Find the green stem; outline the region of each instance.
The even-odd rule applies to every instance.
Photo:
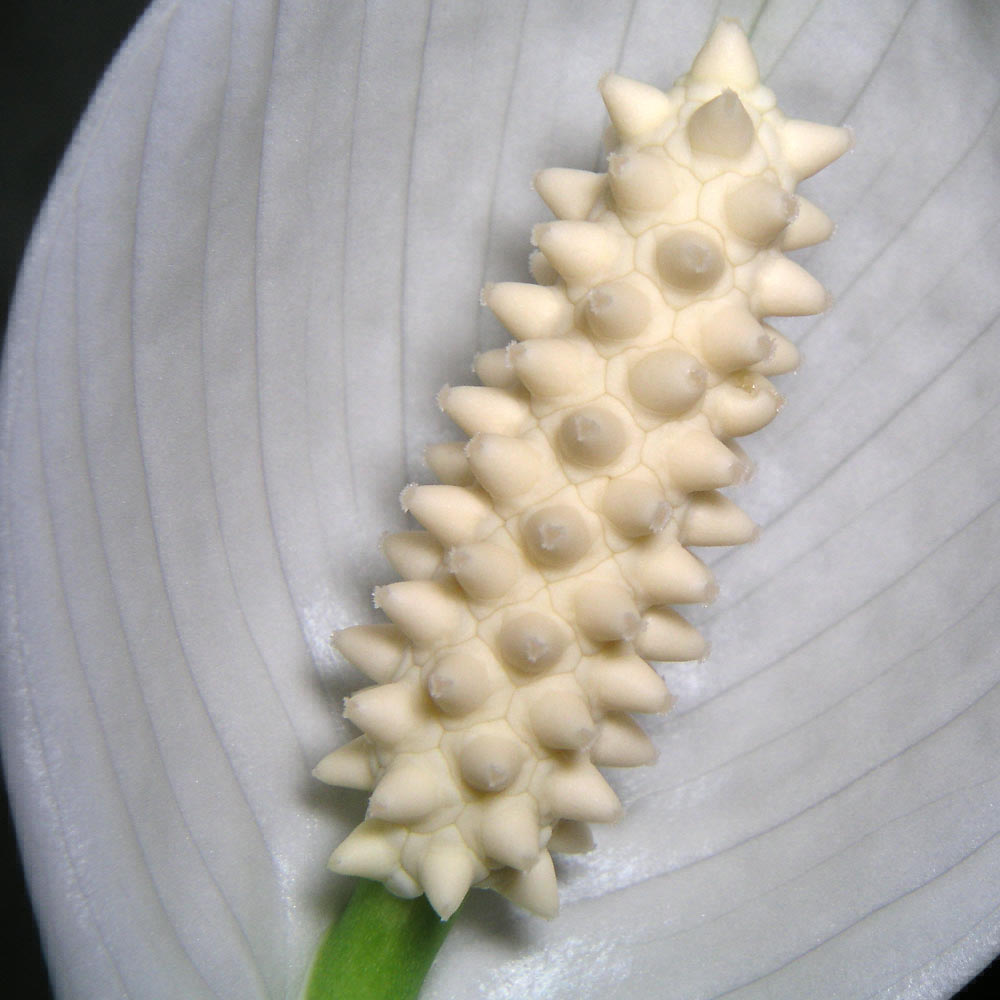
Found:
[[[408,901],[391,895],[380,883],[359,879],[343,915],[331,927],[321,944],[312,968],[304,1000],[415,1000],[435,956],[455,919],[442,922],[423,896]]]

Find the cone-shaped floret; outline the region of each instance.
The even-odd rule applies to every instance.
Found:
[[[382,536],[381,545],[383,555],[401,578],[410,580],[419,579],[429,580],[435,576],[441,566],[444,550],[434,537],[428,531],[405,531]]]
[[[581,695],[561,689],[554,689],[540,693],[529,709],[529,722],[536,737],[543,746],[559,750],[583,750],[592,743],[596,734],[595,724],[586,701]]]
[[[413,760],[397,758],[377,784],[369,803],[368,818],[401,824],[418,822],[445,803],[445,794],[438,778],[431,769],[421,766]]]
[[[754,136],[754,125],[742,103],[731,89],[726,89],[722,94],[699,107],[688,120],[687,133],[690,144],[693,150],[733,159],[742,157],[751,146]]]
[[[837,159],[853,146],[853,134],[849,128],[816,123],[807,120],[787,119],[778,125],[779,139],[782,151],[794,175],[798,181],[808,178]]]
[[[715,285],[723,274],[725,260],[717,241],[703,233],[693,230],[680,230],[671,233],[658,242],[656,254],[657,267],[662,279],[672,286],[687,291],[704,291]]]
[[[633,138],[658,128],[674,112],[674,104],[668,95],[656,87],[609,72],[600,80],[599,88],[611,121],[621,138]]]
[[[574,606],[577,627],[591,641],[601,643],[634,639],[641,627],[641,617],[630,590],[619,584],[603,581],[595,581],[582,584],[574,595]]]
[[[751,303],[758,316],[798,316],[822,313],[829,307],[830,299],[828,292],[809,272],[782,255],[778,254],[763,262],[757,271]]]
[[[617,259],[621,249],[620,238],[600,224],[583,221],[557,221],[535,225],[532,234],[533,244],[537,246],[560,275],[570,281],[586,279],[606,271]]]
[[[608,178],[616,204],[626,212],[651,212],[664,208],[676,196],[677,188],[667,159],[647,152],[633,152],[627,155],[613,153],[609,158]]]
[[[583,822],[572,820],[563,819],[554,824],[548,845],[548,849],[552,852],[570,854],[580,854],[589,852],[594,846],[594,839],[589,827]]]
[[[596,766],[631,767],[652,764],[657,758],[657,751],[647,735],[633,719],[624,713],[610,713],[602,719],[596,741],[590,749],[591,760]]]
[[[767,359],[774,349],[774,340],[764,328],[746,309],[736,306],[726,306],[710,316],[701,329],[701,351],[706,361],[716,370],[728,372],[742,369]]]
[[[361,736],[328,754],[317,764],[312,773],[315,777],[329,785],[368,791],[375,786],[375,773],[373,767],[372,746],[367,737]]]
[[[498,519],[485,499],[462,487],[434,484],[411,484],[402,491],[400,501],[403,508],[434,535],[443,546],[451,547],[481,538],[498,523]]]
[[[545,850],[534,864],[526,873],[515,870],[501,870],[490,878],[494,889],[516,904],[529,912],[547,919],[557,917],[559,906],[557,881],[551,857]]]
[[[666,711],[672,703],[670,693],[661,677],[640,657],[626,652],[590,657],[587,662],[586,684],[591,697],[607,711],[658,713]]]
[[[327,867],[339,874],[385,881],[399,864],[400,846],[403,833],[382,820],[368,819],[355,828],[331,855]]]
[[[767,246],[774,242],[796,217],[798,206],[796,198],[773,181],[758,177],[744,183],[729,193],[725,200],[726,219],[736,234],[759,246]]]
[[[753,88],[760,82],[759,72],[756,61],[748,40],[738,22],[732,19],[722,19],[696,57],[688,75],[691,80],[708,83],[715,83],[741,90]]]
[[[537,172],[533,180],[533,188],[557,218],[564,220],[586,220],[606,184],[606,175],[583,170],[557,167],[544,169]]]
[[[748,467],[733,451],[708,431],[691,430],[678,439],[673,445],[668,457],[668,469],[671,480],[677,488],[687,493],[708,490],[733,485],[744,480],[748,473]]]
[[[496,348],[479,353],[474,360],[473,369],[477,376],[484,385],[499,389],[510,390],[517,390],[520,386],[520,382],[511,364],[506,348]]]
[[[671,348],[665,348],[645,355],[631,366],[629,374],[629,387],[632,397],[643,406],[665,416],[675,416],[686,411],[701,399],[706,387],[707,374],[695,358],[683,351]]]
[[[534,562],[542,566],[563,568],[573,565],[586,554],[592,544],[592,536],[582,515],[575,507],[565,504],[557,504],[541,508],[523,518],[520,525],[521,535],[527,553]]]
[[[645,481],[636,479],[611,479],[607,485],[603,500],[603,514],[618,532],[628,538],[637,538],[660,532],[670,521],[672,510],[658,487]]]
[[[644,616],[644,627],[634,644],[637,653],[647,660],[657,662],[679,662],[701,660],[707,655],[708,647],[702,635],[679,614],[669,608],[656,608],[646,612]]]
[[[708,567],[677,542],[645,553],[631,553],[627,557],[632,564],[630,578],[647,604],[658,605],[685,603],[710,603],[717,594],[717,587],[712,574]]]
[[[581,349],[576,343],[563,339],[548,339],[512,344],[508,352],[512,366],[521,382],[534,396],[548,398],[562,395],[572,390],[579,381],[584,367]]]
[[[567,330],[572,323],[572,307],[564,292],[559,289],[535,284],[514,282],[502,282],[486,285],[482,295],[483,301],[515,339],[522,340],[555,336]]]
[[[541,803],[542,810],[554,817],[590,822],[615,822],[620,818],[622,811],[620,802],[612,789],[584,753],[578,753],[564,761],[555,762],[547,781]]]
[[[814,245],[824,241],[831,236],[835,228],[833,221],[828,215],[807,199],[797,196],[797,216],[785,230],[779,243],[783,250],[794,250]]]
[[[374,681],[381,683],[391,679],[401,664],[409,646],[407,638],[399,628],[392,624],[355,625],[334,633],[332,639],[333,646],[350,662]]]
[[[471,436],[479,433],[518,434],[524,426],[530,412],[524,400],[506,390],[485,386],[446,386],[438,393],[438,403],[442,411],[466,433]]]
[[[344,701],[344,716],[373,740],[389,745],[397,744],[420,726],[421,720],[414,688],[405,682],[396,682],[362,689]]]
[[[428,446],[424,452],[424,460],[440,483],[455,486],[473,486],[474,478],[465,453],[466,440],[436,443]]]
[[[503,624],[498,634],[498,650],[503,660],[514,669],[531,674],[540,673],[554,666],[562,656],[569,644],[570,637],[564,625],[551,616],[533,611],[512,614]]]
[[[419,875],[421,884],[431,905],[443,921],[449,919],[459,908],[475,878],[476,864],[468,849],[461,844],[436,838],[430,844],[421,861]]]
[[[776,415],[783,404],[783,398],[762,375],[745,372],[733,376],[712,390],[706,402],[705,410],[716,433],[725,438],[744,436],[755,432],[768,424]]]
[[[560,450],[567,459],[580,465],[592,468],[599,468],[610,464],[620,456],[627,443],[627,435],[624,425],[616,414],[604,406],[590,405],[576,410],[565,417],[560,424],[557,437]]]
[[[652,312],[648,297],[634,285],[626,281],[615,281],[597,286],[588,293],[582,304],[582,322],[596,339],[606,341],[624,341],[633,339],[643,333],[651,320]]]
[[[480,434],[473,437],[468,443],[466,451],[469,463],[477,481],[493,498],[504,499],[519,496],[529,491],[537,482],[541,469],[541,460],[537,449],[528,442],[520,439],[491,434]]]
[[[540,833],[536,806],[533,799],[526,794],[510,798],[499,798],[488,806],[483,814],[479,833],[481,845],[486,856],[502,864],[522,872],[530,870],[538,860],[540,849]]]
[[[508,549],[491,542],[475,542],[449,550],[446,561],[447,567],[470,597],[477,600],[493,600],[508,592],[517,580],[520,568],[517,558]]]
[[[767,324],[763,324],[765,331],[774,344],[772,353],[767,357],[753,366],[753,370],[765,375],[777,375],[795,371],[799,366],[801,357],[797,347],[790,341]]]
[[[501,791],[509,786],[517,777],[523,764],[525,753],[523,745],[508,736],[489,731],[473,734],[464,744],[459,754],[458,763],[463,780],[471,787],[479,791],[493,793]]]
[[[373,602],[417,645],[423,646],[438,641],[447,641],[454,638],[466,612],[463,604],[451,589],[431,581],[416,580],[399,582],[375,588]]]
[[[738,505],[721,493],[710,491],[690,495],[681,523],[681,539],[685,545],[701,546],[736,545],[755,540],[759,532],[758,526]]]
[[[458,717],[468,714],[482,705],[492,692],[487,669],[477,657],[462,651],[454,651],[441,655],[426,674],[425,683],[428,695],[439,710],[446,715]]]
[[[559,275],[539,250],[535,249],[529,253],[528,266],[530,275],[538,285],[547,286],[556,285],[560,279]]]

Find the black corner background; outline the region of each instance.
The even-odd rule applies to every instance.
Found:
[[[4,334],[19,263],[34,221],[52,177],[76,125],[108,63],[146,7],[144,0],[101,0],[95,3],[76,0],[10,0],[0,6],[0,88],[4,106],[0,121],[0,294],[5,305]],[[11,994],[23,1000],[51,1000],[51,993],[25,886],[4,788],[1,807],[3,827],[0,843],[0,895],[7,915],[5,979]],[[956,995],[961,1000],[993,1000],[1000,986],[1000,960],[996,962]]]

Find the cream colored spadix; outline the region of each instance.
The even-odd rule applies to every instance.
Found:
[[[512,367],[521,382],[533,395],[544,398],[562,396],[579,382],[584,373],[585,361],[580,348],[576,343],[563,339],[548,339],[531,341],[511,345],[508,354]]]
[[[383,555],[402,579],[432,579],[441,568],[444,552],[439,542],[427,531],[406,531],[383,536],[381,546]]]
[[[797,212],[795,217],[781,235],[780,245],[783,250],[793,250],[814,245],[828,239],[834,231],[834,222],[819,208],[801,196],[797,196]]]
[[[391,679],[407,654],[409,645],[403,633],[394,624],[355,625],[333,634],[332,642],[336,649],[350,662],[374,681],[382,683]]]
[[[559,221],[537,225],[533,230],[532,241],[545,256],[559,274],[569,281],[577,281],[603,274],[617,260],[620,250],[620,238],[600,224],[583,221]]]
[[[730,87],[737,91],[755,87],[760,81],[757,63],[746,36],[737,21],[723,18],[716,27],[708,41],[696,57],[688,76],[694,82],[715,83]]]
[[[626,156],[614,154],[609,157],[608,179],[617,205],[627,212],[644,212],[662,209],[671,201],[676,193],[677,187],[671,172],[670,160],[643,151]]]
[[[725,265],[725,258],[717,240],[698,231],[681,229],[670,233],[659,241],[657,252],[657,265],[663,280],[673,287],[694,292],[704,291],[711,288],[721,278]]]
[[[576,410],[566,416],[559,425],[558,442],[561,452],[569,461],[592,468],[604,467],[617,459],[627,444],[627,431],[620,417],[605,406],[591,405]]]
[[[676,108],[668,95],[650,85],[612,73],[601,79],[599,88],[613,126],[618,134],[625,139],[633,138],[658,128],[675,112]]]
[[[743,156],[749,149],[755,134],[753,123],[739,99],[733,91],[727,89],[717,97],[699,107],[688,121],[687,130],[688,138],[693,150],[733,159]]]
[[[426,677],[425,685],[429,696],[439,710],[447,716],[463,716],[477,709],[489,696],[491,688],[487,671],[480,659],[469,653],[450,651],[434,662]]]
[[[474,542],[449,550],[444,564],[470,597],[479,600],[491,600],[500,597],[511,589],[517,581],[519,566],[517,558],[506,548],[491,542]]]
[[[531,272],[537,283],[488,283],[481,297],[514,340],[480,353],[474,367],[482,385],[446,387],[439,396],[441,407],[469,438],[428,447],[425,457],[438,483],[406,487],[401,504],[425,530],[386,535],[383,552],[403,580],[375,589],[375,600],[392,624],[354,626],[333,637],[337,649],[376,683],[346,700],[345,715],[363,734],[319,762],[317,778],[372,794],[368,817],[333,853],[333,870],[380,880],[401,896],[424,892],[441,917],[450,917],[472,885],[490,887],[535,913],[554,917],[559,899],[551,853],[583,852],[594,846],[587,823],[617,821],[623,808],[598,768],[649,765],[657,750],[629,713],[664,713],[673,698],[651,661],[701,661],[708,642],[672,605],[708,603],[717,593],[713,574],[687,547],[741,544],[758,536],[754,519],[718,490],[744,482],[753,464],[734,439],[768,423],[782,400],[767,378],[799,364],[795,344],[762,321],[765,316],[815,314],[828,303],[825,289],[781,251],[813,244],[830,235],[831,220],[795,192],[795,183],[844,152],[851,140],[847,130],[783,118],[760,81],[754,56],[737,22],[723,21],[670,93],[612,73],[599,85],[613,125],[607,173],[553,167],[536,173],[534,187],[557,219],[535,226]]]
[[[541,337],[555,336],[565,331],[572,323],[572,306],[563,294],[553,288],[516,282],[503,282],[488,285],[483,289],[482,298],[484,303],[517,340],[526,340]]]
[[[798,210],[796,199],[773,181],[756,178],[743,184],[728,194],[725,203],[726,218],[733,230],[740,236],[761,246],[770,245],[794,219]]]
[[[534,445],[521,439],[494,434],[477,434],[466,444],[466,455],[473,474],[482,487],[493,497],[500,498],[516,497],[530,490],[540,474],[541,458]]]
[[[728,372],[746,368],[764,361],[774,350],[775,340],[745,308],[729,306],[712,313],[701,328],[701,351],[707,363],[718,371]]]
[[[616,281],[595,286],[584,299],[582,309],[583,321],[588,331],[599,340],[610,341],[625,341],[633,339],[644,332],[650,321],[652,313],[649,298],[634,285],[626,281]]]
[[[557,218],[567,220],[582,220],[586,219],[606,184],[606,175],[582,170],[562,168],[549,168],[536,173],[533,181],[534,189]]]
[[[467,442],[462,440],[436,443],[428,446],[424,452],[425,463],[440,483],[455,486],[472,486],[475,480],[465,450]]]

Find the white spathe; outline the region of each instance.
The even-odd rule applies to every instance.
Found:
[[[443,380],[463,383],[471,356],[506,339],[477,298],[485,281],[529,276],[520,236],[543,214],[527,180],[544,164],[603,169],[594,141],[605,113],[593,82],[605,69],[668,86],[708,35],[713,5],[577,4],[573,21],[549,5],[416,6],[403,18],[395,4],[174,3],[156,2],[109,72],[56,181],[24,266],[4,361],[0,554],[4,592],[3,756],[56,987],[62,997],[297,998],[310,955],[349,886],[323,869],[331,848],[362,817],[362,793],[336,800],[308,771],[347,732],[336,706],[360,681],[325,645],[331,629],[367,619],[367,585],[389,580],[376,549],[381,531],[404,525],[395,499],[401,483],[421,477],[420,450],[447,431],[432,399]],[[997,12],[988,4],[826,2],[807,8],[767,4],[752,29],[763,77],[791,115],[852,125],[858,150],[804,187],[839,227],[833,242],[800,254],[835,296],[822,318],[775,322],[805,356],[781,422],[746,445],[760,471],[738,500],[764,529],[759,544],[726,555],[720,602],[698,621],[714,643],[711,662],[666,671],[679,707],[651,727],[659,763],[613,780],[629,819],[600,835],[598,851],[561,864],[562,915],[552,924],[517,915],[497,896],[476,895],[427,982],[425,1000],[524,997],[945,997],[1000,949],[1000,670],[996,622],[1000,616],[1000,389]],[[722,3],[750,27],[753,9]]]

